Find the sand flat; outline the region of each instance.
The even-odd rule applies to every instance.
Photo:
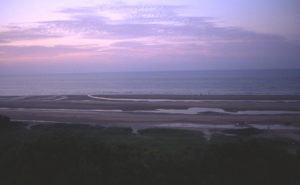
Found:
[[[288,124],[300,126],[300,96],[278,96],[248,95],[250,96],[240,95],[236,96],[230,95],[221,96],[213,95],[193,95],[189,96],[185,95],[98,95],[92,95],[96,97],[107,97],[111,99],[99,99],[91,97],[91,95],[60,95],[62,96],[21,96],[23,97],[11,96],[0,97],[0,114],[7,115],[16,120],[30,120],[55,121],[73,123],[90,123],[101,124],[124,123],[124,126],[131,123],[138,124],[148,124],[180,122],[210,124],[234,124],[240,122],[244,122],[254,124]],[[138,99],[164,99],[173,101],[135,101]],[[191,114],[185,114],[184,110],[208,110],[206,111],[194,112]],[[204,101],[177,101],[175,100],[206,100]],[[125,100],[113,100],[115,99],[127,99]],[[129,100],[134,98],[134,102]],[[158,110],[166,110],[164,112]]]

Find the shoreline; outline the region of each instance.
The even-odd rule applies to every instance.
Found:
[[[194,96],[184,95],[80,95],[54,95],[50,96],[0,96],[0,115],[4,115],[8,116],[13,120],[26,120],[26,122],[31,122],[41,124],[53,124],[57,123],[76,124],[82,124],[109,127],[129,127],[136,131],[145,128],[158,128],[167,127],[179,129],[198,130],[210,135],[216,129],[225,127],[231,128],[238,124],[237,128],[243,128],[241,125],[245,126],[258,125],[258,127],[269,127],[275,125],[281,126],[280,129],[270,130],[273,133],[278,136],[286,135],[295,140],[300,141],[299,129],[284,129],[287,128],[300,128],[300,96],[272,95],[273,96],[263,95],[202,95]]]
[[[169,94],[117,94],[97,94],[92,96],[96,96],[108,98],[113,98],[144,99],[172,99],[176,100],[180,99],[189,100],[300,100],[300,95],[195,95]]]
[[[9,96],[5,95],[0,95],[0,98],[20,98],[25,97],[23,98],[34,97],[61,97],[59,98],[68,97],[74,97],[91,96],[107,98],[133,99],[156,99],[177,100],[181,100],[179,99],[186,100],[300,100],[300,95],[271,95],[266,94],[264,95],[256,94],[258,95],[252,94],[246,95],[231,95],[233,94],[227,95],[212,95],[206,94],[208,95],[184,94],[63,94],[59,95],[13,95]]]
[[[61,96],[0,96],[0,114],[9,116],[13,119],[24,120],[37,120],[81,123],[90,122],[111,124],[110,123],[138,124],[175,123],[190,123],[213,124],[234,124],[240,122],[246,122],[250,124],[287,124],[300,126],[300,101],[283,101],[287,99],[300,99],[300,96],[250,96],[234,96],[230,95],[224,96],[186,96],[174,95],[168,98],[174,98],[174,101],[139,101],[121,100],[119,101],[107,99],[99,99],[85,95],[63,95]],[[105,95],[105,97],[114,98],[166,98],[167,95]],[[183,98],[190,98],[206,99],[207,101],[175,101]],[[214,97],[217,101],[207,100]],[[263,101],[267,99],[272,99],[275,101]],[[252,101],[244,101],[245,98]],[[236,100],[229,100],[230,98]]]

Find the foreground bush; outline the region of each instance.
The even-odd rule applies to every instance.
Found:
[[[131,134],[130,129],[115,129],[95,128],[78,125],[71,126],[63,125],[52,125],[32,128],[31,130],[18,128],[2,129],[0,133],[0,184],[7,185],[105,185],[194,185],[291,185],[300,184],[299,174],[300,168],[300,155],[290,155],[275,142],[262,139],[240,139],[220,142],[217,138],[207,143],[199,133],[185,131],[159,130],[151,130],[143,131],[138,136]]]

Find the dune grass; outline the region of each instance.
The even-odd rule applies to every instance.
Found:
[[[210,141],[206,141],[201,132],[170,129],[148,129],[139,131],[139,134],[134,134],[130,128],[114,128],[94,127],[86,125],[80,125],[56,124],[35,126],[28,130],[21,123],[15,124],[10,122],[9,126],[3,121],[0,133],[0,184],[7,185],[92,185],[100,184],[107,185],[185,185],[268,185],[295,185],[300,183],[300,151],[293,155],[282,149],[282,143],[267,139],[251,138],[247,136],[241,137],[229,137],[222,135],[214,135]]]

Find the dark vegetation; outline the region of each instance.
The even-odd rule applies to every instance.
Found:
[[[238,136],[250,136],[259,134],[263,133],[261,132],[263,131],[255,128],[247,128],[243,129],[228,129],[223,131],[224,133],[231,134]]]
[[[85,125],[76,125],[58,124],[33,126],[30,130],[20,123],[11,123],[7,117],[0,117],[0,184],[7,185],[106,185],[211,185],[295,185],[300,184],[300,152],[298,148],[297,154],[290,154],[280,146],[285,144],[277,140],[259,139],[248,137],[249,133],[256,134],[256,130],[239,131],[239,137],[228,137],[222,134],[214,135],[208,143],[200,132],[166,129],[149,129],[140,131],[138,135],[134,134],[127,128],[115,128],[93,127]]]
[[[6,128],[10,126],[11,125],[10,122],[10,118],[6,116],[0,116],[0,124],[1,122],[0,127],[2,128]]]

